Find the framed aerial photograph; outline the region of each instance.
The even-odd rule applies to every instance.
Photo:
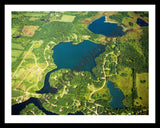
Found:
[[[154,66],[155,48],[155,5],[5,5],[5,39],[7,74],[5,89],[5,113],[6,122],[43,123],[126,123],[151,123],[155,122],[155,80],[154,76],[155,72]]]

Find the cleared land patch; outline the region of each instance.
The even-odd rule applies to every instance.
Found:
[[[67,15],[63,15],[60,21],[65,22],[73,22],[73,21],[75,17],[76,16]]]
[[[67,15],[62,15],[56,14],[58,15],[52,14],[51,13],[51,17],[49,19],[50,21],[54,21],[65,22],[73,22],[75,17],[77,16]]]
[[[17,50],[12,50],[12,56],[16,57],[20,55],[23,51]]]
[[[12,43],[12,49],[16,49],[23,50],[25,48],[20,44],[16,43]]]
[[[32,37],[34,35],[35,31],[36,30],[40,27],[38,26],[24,26],[23,30],[22,31],[24,34],[24,36]]]
[[[22,15],[26,16],[39,17],[47,15],[48,13],[49,12],[45,11],[47,13],[34,12],[32,12],[22,13]],[[15,16],[15,15],[14,14],[14,16]]]

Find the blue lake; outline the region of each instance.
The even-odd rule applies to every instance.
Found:
[[[99,34],[106,35],[104,36],[111,37],[122,36],[126,33],[122,31],[122,27],[120,25],[119,27],[117,23],[104,22],[105,20],[105,16],[102,16],[104,17],[99,17],[101,18],[97,19],[91,23],[88,27],[88,29],[94,33]]]
[[[80,43],[77,45],[73,45],[72,42],[67,42],[65,43],[63,42],[59,44],[52,49],[54,50],[53,57],[54,61],[58,68],[59,69],[64,68],[79,71],[90,71],[91,73],[91,70],[95,65],[96,67],[94,59],[105,50],[105,45],[102,45],[94,43],[88,40],[84,40],[84,41]]]
[[[147,23],[143,20],[139,18],[137,18],[137,22],[136,22],[139,26],[143,27],[144,26],[148,26],[148,23]]]
[[[124,98],[124,96],[122,92],[119,88],[114,88],[113,86],[113,82],[112,81],[108,81],[107,86],[109,89],[110,93],[112,97],[112,101],[108,104],[114,109],[121,108],[125,108],[125,107],[122,102],[122,101]]]

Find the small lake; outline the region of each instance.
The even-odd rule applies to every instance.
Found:
[[[108,81],[107,86],[109,89],[110,93],[112,97],[112,101],[108,104],[114,109],[121,108],[125,108],[125,107],[122,102],[122,101],[124,98],[123,92],[118,88],[114,88],[113,86],[113,82],[112,81]]]
[[[144,26],[148,26],[148,23],[147,23],[143,20],[139,18],[137,18],[137,22],[136,22],[139,26],[143,27]]]
[[[110,37],[122,36],[126,33],[122,31],[123,28],[116,23],[105,22],[105,16],[103,16],[101,17],[100,18],[93,21],[88,27],[88,29],[94,33],[99,34],[101,34],[105,36]]]

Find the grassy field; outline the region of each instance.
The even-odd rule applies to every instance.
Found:
[[[76,16],[67,15],[63,15],[60,21],[65,22],[73,22],[73,21],[75,17]]]
[[[49,18],[51,20],[49,21],[54,21],[67,22],[73,22],[76,16],[68,15],[61,15],[63,16],[58,15],[56,16],[54,15]]]
[[[43,11],[43,13],[37,12],[28,12],[22,13],[22,15],[27,16],[37,17],[41,17],[47,15],[49,13],[47,11]],[[15,16],[15,15],[14,14],[14,16]]]
[[[134,103],[136,106],[140,106],[140,105],[148,107],[148,97],[149,99],[148,94],[149,96],[148,92],[149,88],[148,90],[149,87],[148,74],[149,73],[143,73],[139,74],[136,74],[136,80],[137,94],[137,100],[136,98]]]
[[[23,50],[25,48],[20,44],[16,43],[12,43],[12,49],[16,49]]]
[[[121,89],[124,95],[130,95],[132,92],[131,91],[133,84],[133,80],[131,74],[132,74],[132,70],[129,68],[125,68],[125,69],[119,72],[119,73],[113,81],[114,82],[116,83],[119,89]]]
[[[18,50],[12,50],[12,55],[13,57],[17,57],[24,51]]]
[[[12,36],[17,30],[17,28],[12,28]]]

